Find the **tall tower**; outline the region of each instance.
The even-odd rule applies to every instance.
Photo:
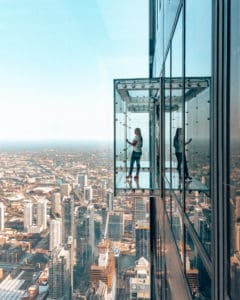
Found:
[[[89,205],[88,207],[89,221],[89,245],[91,246],[91,250],[92,260],[94,259],[95,240],[95,232],[94,215],[94,207],[93,205]]]
[[[0,203],[0,231],[3,231],[4,229],[4,216],[5,208],[3,203]]]
[[[54,249],[51,254],[51,257],[49,263],[49,293],[50,299],[71,299],[70,278],[70,260],[69,251],[64,249],[65,248],[60,248],[58,249]]]
[[[68,238],[73,236],[72,231],[72,225],[73,214],[74,200],[72,194],[70,197],[64,197],[62,203],[62,212],[63,234],[62,239],[63,237],[63,243],[68,243]]]
[[[147,222],[142,222],[142,224],[139,224],[136,228],[136,258],[137,260],[143,257],[148,260],[150,259],[150,236],[149,223]]]
[[[121,241],[124,230],[124,226],[123,213],[121,212],[116,213],[113,212],[109,214],[108,233],[108,237],[110,240],[117,241]]]
[[[146,204],[145,199],[144,199],[140,197],[134,197],[132,204],[132,229],[133,237],[135,237],[135,229],[138,223],[146,220]]]
[[[32,217],[33,211],[32,209],[33,205],[31,201],[29,201],[24,203],[24,230],[27,231],[28,231],[29,228],[32,224]]]
[[[78,179],[78,183],[80,187],[80,188],[84,188],[85,185],[86,187],[88,183],[87,174],[79,174]]]
[[[47,228],[47,203],[45,199],[41,200],[39,200],[37,204],[37,225],[41,225],[43,226],[43,230]]]
[[[52,219],[50,222],[50,242],[49,247],[51,252],[55,247],[57,247],[61,246],[62,242],[62,223],[60,219]]]
[[[113,191],[109,189],[108,191],[107,189],[106,196],[106,202],[108,210],[109,211],[111,211],[109,212],[113,211]]]
[[[92,187],[90,186],[85,186],[84,189],[84,201],[87,202],[91,201],[92,199]]]
[[[52,213],[54,214],[58,217],[60,217],[62,215],[61,206],[61,194],[59,193],[54,193],[52,197]]]
[[[66,183],[64,184],[62,184],[61,187],[61,195],[62,197],[66,196],[67,197],[69,196],[71,191],[71,187],[70,184]]]
[[[106,284],[107,284],[110,294],[108,299],[117,299],[114,297],[115,291],[115,260],[113,254],[114,253],[110,253],[110,242],[107,240],[103,240],[98,246],[98,255],[99,253],[98,261],[98,265],[93,264],[91,267],[90,278],[90,282],[94,284],[98,283],[100,280]],[[106,299],[105,296],[104,299]]]

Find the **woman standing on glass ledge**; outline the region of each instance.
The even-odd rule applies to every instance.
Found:
[[[191,143],[192,139],[190,138],[188,141],[183,144],[183,137],[182,128],[177,128],[174,138],[174,142],[173,144],[175,149],[175,153],[177,160],[177,168],[180,180],[182,179],[181,172],[181,166],[183,158],[183,153],[184,155],[184,179],[186,180],[190,180],[193,178],[189,176],[189,173],[186,158],[184,151],[184,147],[183,146],[188,144]]]
[[[136,128],[135,131],[135,136],[132,142],[131,142],[127,139],[126,138],[127,143],[133,146],[133,149],[130,162],[130,166],[129,173],[126,177],[127,179],[131,179],[132,177],[132,173],[135,161],[137,166],[136,174],[134,177],[135,180],[138,180],[139,176],[140,168],[140,161],[142,153],[143,139],[141,134],[141,130],[140,128]]]

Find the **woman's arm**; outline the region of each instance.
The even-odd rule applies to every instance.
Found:
[[[190,142],[191,144],[192,138],[190,138],[186,143],[185,141],[185,145],[189,144]]]
[[[128,143],[133,146],[134,146],[138,143],[137,142],[136,140],[133,140],[133,142],[131,142],[127,139],[126,138],[127,143]]]

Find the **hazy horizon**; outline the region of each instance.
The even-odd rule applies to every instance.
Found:
[[[91,140],[35,140],[22,140],[14,141],[0,141],[0,152],[11,151],[9,152],[16,151],[28,151],[51,150],[67,150],[65,151],[92,149],[92,150],[109,149],[113,150],[113,141],[107,140],[109,141]]]

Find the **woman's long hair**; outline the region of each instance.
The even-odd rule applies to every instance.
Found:
[[[182,129],[183,128],[177,128],[176,131],[173,142],[174,147],[176,148],[178,143],[178,138],[179,140],[180,133]]]
[[[182,129],[183,128],[177,128],[176,131],[174,138],[174,139],[178,139],[179,136]]]
[[[135,128],[135,133],[140,136],[141,144],[141,148],[143,144],[143,137],[142,139],[141,129],[139,128]]]

